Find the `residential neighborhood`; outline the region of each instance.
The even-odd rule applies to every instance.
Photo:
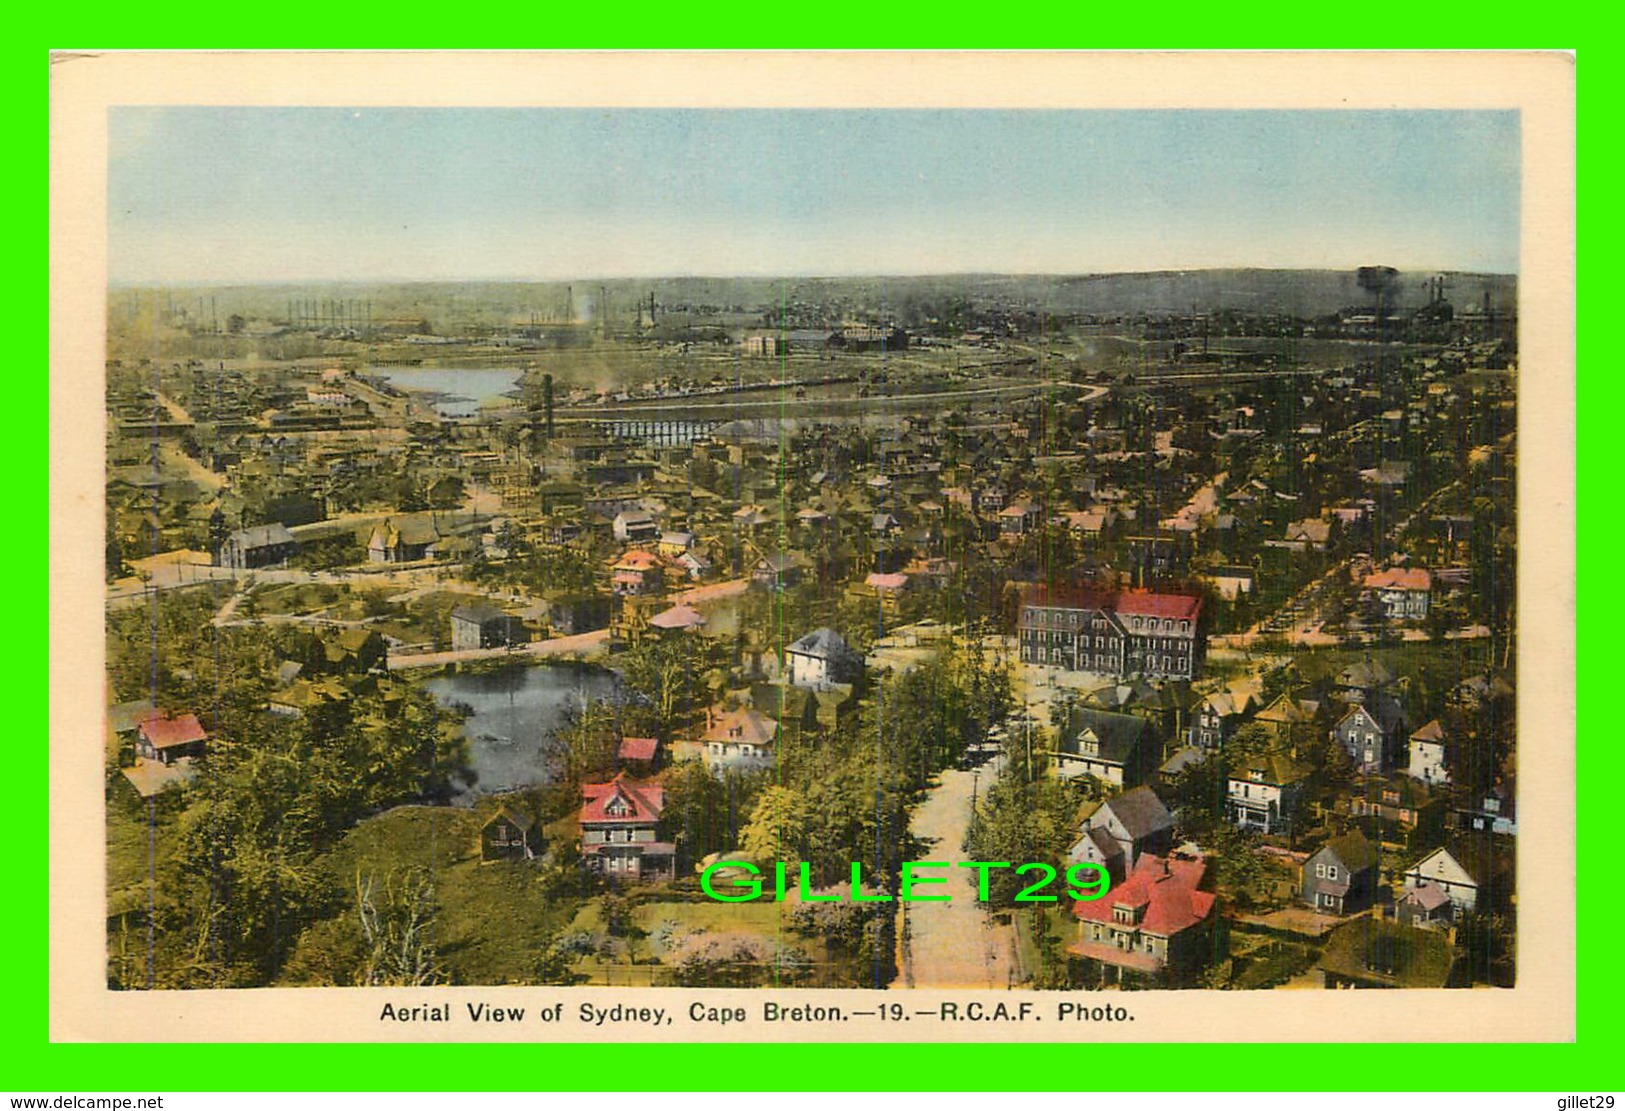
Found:
[[[424,984],[1188,990],[1510,987],[1517,978],[1517,282],[1508,275],[1240,271],[1066,278],[717,279],[109,292],[106,455],[108,983],[119,990]],[[1099,899],[1029,905],[1006,874],[969,906],[899,900],[904,864],[942,859],[1096,865],[1111,881]],[[806,893],[734,905],[706,897],[700,873],[806,867]],[[857,865],[875,900],[837,910],[814,896],[849,881]]]

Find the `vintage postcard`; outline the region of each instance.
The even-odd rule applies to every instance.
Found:
[[[1573,68],[1558,54],[152,54],[62,55],[53,66],[52,1037],[59,1040],[1522,1041],[1574,1037]]]

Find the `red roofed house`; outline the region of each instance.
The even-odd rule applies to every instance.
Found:
[[[900,606],[902,595],[908,588],[910,579],[908,575],[900,572],[892,573],[875,572],[868,574],[861,587],[854,587],[851,592],[856,597],[877,600],[883,609],[889,612],[896,612]]]
[[[675,844],[658,840],[659,820],[664,807],[664,790],[658,785],[635,782],[619,774],[610,783],[586,784],[582,787],[584,802],[579,819],[582,830],[582,853],[589,869],[611,879],[648,882],[669,881],[675,877]]]
[[[658,738],[650,737],[623,737],[618,750],[618,758],[621,766],[632,765],[635,771],[652,771],[658,761],[660,744]]]
[[[1120,984],[1127,977],[1150,982],[1148,986],[1177,986],[1189,984],[1214,954],[1215,894],[1198,889],[1206,870],[1203,858],[1175,854],[1165,858],[1143,853],[1123,884],[1112,887],[1102,899],[1076,902],[1072,912],[1079,922],[1079,939],[1067,951],[1096,965],[1111,980]]]
[[[138,756],[167,764],[184,757],[202,756],[207,736],[195,714],[186,714],[178,717],[155,715],[142,721],[139,726],[136,745]]]
[[[1191,680],[1197,676],[1206,647],[1200,625],[1202,599],[1198,596],[1137,591],[1114,593],[1031,585],[1023,592],[1019,622],[1020,659],[1023,663],[1061,667],[1066,670],[1089,671],[1123,678],[1140,677]]]
[[[614,593],[618,595],[644,595],[657,593],[662,589],[664,564],[661,559],[653,553],[642,550],[627,551],[612,567],[612,581]]]
[[[1364,580],[1365,589],[1374,591],[1387,618],[1391,620],[1418,620],[1427,617],[1433,576],[1424,568],[1393,568],[1369,575]]]
[[[662,633],[696,632],[707,624],[706,618],[694,608],[685,604],[679,604],[649,618],[649,627]]]

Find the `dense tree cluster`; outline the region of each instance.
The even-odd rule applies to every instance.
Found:
[[[210,734],[204,771],[184,793],[173,825],[175,851],[162,861],[153,885],[153,976],[157,987],[259,986],[273,980],[303,929],[355,902],[318,867],[316,859],[361,818],[404,802],[446,800],[466,770],[466,746],[456,722],[426,691],[367,676],[351,677],[345,699],[314,703],[301,717],[283,718],[265,711],[271,665],[297,636],[254,627],[212,626],[205,617],[213,600],[204,592],[169,592],[147,609],[109,615],[120,634],[110,637],[109,671],[124,693],[150,695],[164,711],[196,713]],[[400,902],[364,878],[372,908],[371,945],[396,919]],[[144,986],[146,970],[114,961],[114,986]],[[133,627],[144,621],[152,623],[146,637]]]

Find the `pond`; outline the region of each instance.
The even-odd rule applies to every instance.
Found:
[[[443,706],[470,706],[474,712],[463,724],[469,740],[469,760],[476,777],[475,785],[463,792],[462,802],[474,797],[549,783],[553,770],[547,753],[551,733],[564,722],[566,712],[591,700],[615,695],[618,681],[614,673],[592,668],[516,664],[493,671],[445,676],[430,680],[425,686]]]
[[[369,369],[367,373],[384,378],[399,389],[434,395],[435,408],[443,418],[452,419],[477,416],[482,403],[508,396],[517,390],[522,371],[516,368],[490,368],[456,367],[410,368],[386,367]]]

